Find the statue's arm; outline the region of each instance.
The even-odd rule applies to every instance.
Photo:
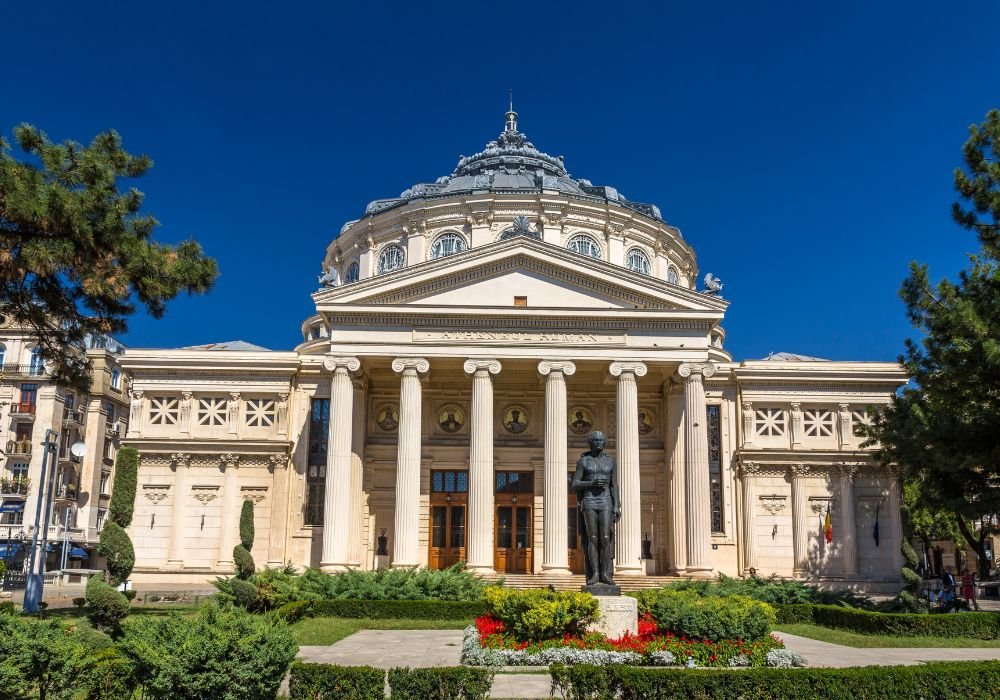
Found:
[[[615,460],[612,464],[611,474],[609,484],[610,493],[612,502],[612,509],[617,518],[621,512],[620,495],[619,490],[617,462]]]
[[[584,480],[581,476],[584,470],[582,457],[576,464],[576,470],[575,470],[571,486],[573,490],[578,492],[591,487],[593,482]]]

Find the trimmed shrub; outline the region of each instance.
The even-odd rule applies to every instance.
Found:
[[[207,606],[194,618],[173,614],[162,617],[137,616],[122,623],[123,635],[118,644],[121,654],[135,665],[144,698],[151,700],[198,700],[205,698],[252,700],[273,700],[280,684],[295,656],[298,648],[287,626],[272,615],[256,616],[236,608],[224,609]]]
[[[111,501],[108,514],[109,518],[101,530],[97,554],[106,558],[106,577],[111,586],[116,586],[126,581],[130,575],[135,563],[134,547],[126,531],[132,520],[137,487],[138,451],[131,447],[122,447],[117,454]],[[96,577],[89,581],[85,593],[94,624],[114,628],[129,611],[129,600],[112,589],[121,599],[115,598],[100,586],[91,586]],[[92,591],[97,599],[91,600]]]
[[[783,625],[802,622],[871,635],[911,637],[915,636],[966,637],[980,639],[1000,639],[1000,614],[985,612],[972,612],[957,614],[912,614],[884,613],[821,605],[798,606],[781,606],[778,618]]]
[[[135,553],[131,540],[123,528],[113,521],[107,521],[101,531],[97,553],[106,558],[106,572],[108,581],[111,585],[116,586],[126,581],[134,566],[135,560]]]
[[[597,619],[599,606],[597,600],[590,593],[557,592],[542,590],[516,590],[489,586],[484,592],[487,613],[504,623],[505,629],[521,641],[540,641],[545,639],[560,638],[567,634],[576,635],[583,634],[587,626]]]
[[[238,606],[252,611],[256,608],[257,590],[255,586],[248,581],[237,578],[232,581],[231,591],[234,604]]]
[[[659,629],[695,639],[717,641],[741,639],[752,642],[762,640],[769,635],[776,621],[775,611],[770,605],[745,596],[703,597],[693,590],[668,591],[659,597],[653,606],[652,615]]]
[[[233,549],[233,558],[236,571],[236,578],[244,582],[248,581],[255,571],[255,564],[252,555],[241,543]]]
[[[16,607],[12,601],[2,601],[0,604],[0,615],[16,615]]]
[[[138,454],[136,448],[126,446],[119,449],[116,460],[112,494],[108,514],[109,521],[117,523],[121,528],[127,528],[131,523],[133,517],[137,486]]]
[[[107,647],[94,651],[87,660],[87,669],[82,678],[77,679],[79,689],[85,691],[85,700],[119,700],[132,697],[137,686],[136,671],[134,663],[122,654],[114,647]]]
[[[292,665],[289,686],[289,697],[293,700],[384,700],[385,671],[368,666],[352,667],[321,664],[310,664],[297,662]]]
[[[424,700],[431,698],[442,700],[484,700],[489,697],[494,675],[491,669],[460,667],[440,667],[438,668],[392,668],[387,675],[392,697],[402,700]]]
[[[471,602],[424,600],[413,601],[401,600],[322,600],[310,602],[306,614],[311,617],[335,617],[359,619],[411,619],[434,620],[470,620],[485,613],[485,604],[480,602]]]
[[[88,582],[86,589],[86,613],[89,620],[97,629],[112,632],[117,632],[120,622],[129,614],[130,604],[126,596],[107,584],[99,576],[94,576]]]
[[[554,688],[565,697],[581,700],[672,700],[676,698],[766,698],[770,700],[801,700],[805,698],[878,698],[882,700],[909,700],[913,698],[961,698],[965,700],[984,700],[1000,697],[1000,665],[995,662],[938,662],[919,666],[869,667],[833,669],[760,669],[691,671],[626,667],[561,666],[550,669]]]
[[[89,651],[79,631],[64,627],[56,621],[43,622],[18,618],[11,616],[1,616],[0,622],[0,697],[7,698],[35,697],[62,700],[67,700],[74,696],[79,679],[87,671],[89,663]]]
[[[741,595],[773,605],[782,604],[834,604],[869,609],[873,608],[873,603],[869,598],[858,595],[850,591],[825,591],[798,581],[781,579],[776,576],[765,577],[733,578],[720,573],[716,579],[689,579],[670,583],[661,588],[626,594],[637,598],[640,614],[651,613],[656,600],[665,593],[671,591],[695,591],[703,597],[713,596],[718,597]]]
[[[252,550],[255,537],[254,520],[254,502],[249,500],[244,500],[241,509],[239,524],[239,531],[240,541],[242,545],[248,552]]]

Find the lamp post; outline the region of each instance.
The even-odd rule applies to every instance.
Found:
[[[54,483],[46,490],[46,477],[51,455],[57,452],[60,434],[48,428],[43,444],[43,458],[39,483],[39,491],[37,499],[34,527],[23,606],[24,613],[34,614],[38,613],[43,594],[45,559],[45,549],[47,545],[48,525],[51,500],[52,502]],[[42,534],[39,536],[40,523],[44,507],[45,514]],[[56,465],[52,463],[52,470],[54,475]]]

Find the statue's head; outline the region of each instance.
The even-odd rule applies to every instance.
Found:
[[[593,431],[588,438],[588,442],[592,450],[598,451],[603,450],[606,444],[606,438],[603,432],[599,431]]]

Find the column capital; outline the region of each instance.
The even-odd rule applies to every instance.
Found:
[[[742,462],[740,465],[740,475],[745,478],[752,477],[760,473],[762,466],[760,463],[754,462]]]
[[[713,363],[710,362],[706,363],[682,363],[677,370],[677,374],[681,377],[689,381],[702,377],[709,378],[715,375],[717,371],[717,366]]]
[[[347,356],[340,356],[332,354],[327,354],[323,360],[323,366],[326,370],[335,372],[338,368],[342,367],[346,368],[348,372],[355,372],[359,370],[361,365],[359,358]]]
[[[849,480],[852,480],[859,470],[859,465],[855,464],[841,463],[836,466],[841,476]]]
[[[791,466],[791,470],[793,478],[802,478],[810,475],[812,471],[811,465],[804,464],[800,463],[801,464],[795,464]]]
[[[399,373],[412,369],[421,374],[429,372],[429,364],[428,359],[416,357],[403,357],[394,359],[392,363],[392,368],[394,372]]]
[[[640,361],[615,361],[610,364],[609,371],[613,377],[619,377],[624,373],[629,373],[633,374],[637,377],[641,377],[646,375],[648,370],[646,364]]]
[[[547,376],[554,372],[560,372],[565,376],[570,376],[574,374],[576,370],[576,366],[574,362],[566,360],[543,360],[539,362],[537,369],[542,376]]]
[[[486,371],[491,374],[495,375],[500,373],[502,366],[498,360],[494,359],[467,359],[464,364],[464,371],[468,374],[474,374],[479,371]]]

